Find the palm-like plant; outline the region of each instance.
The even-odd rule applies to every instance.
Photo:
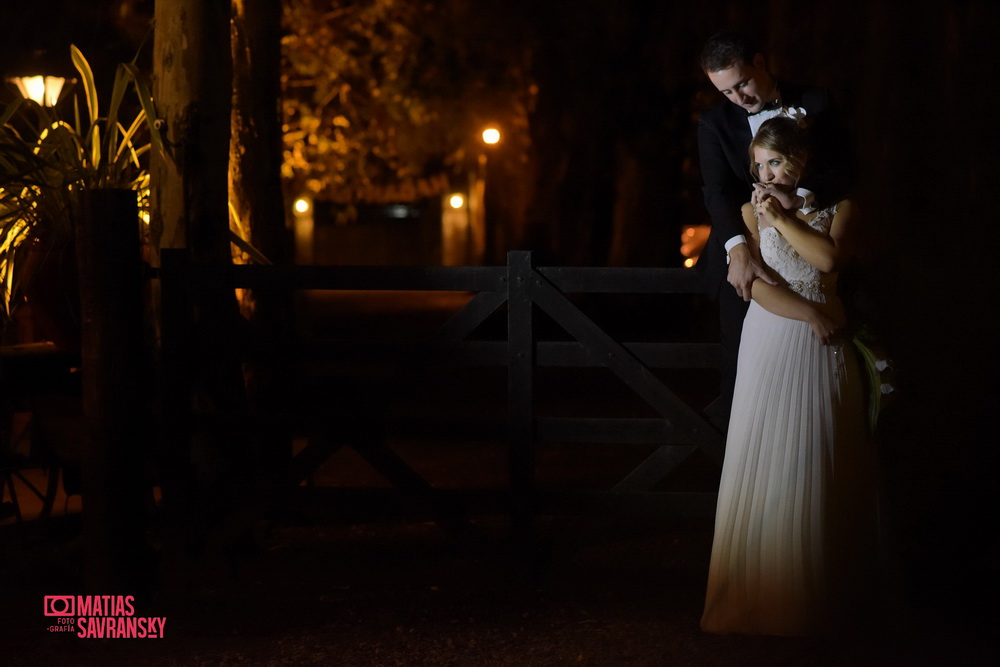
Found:
[[[24,250],[34,243],[55,242],[72,238],[74,212],[79,209],[78,194],[87,189],[120,188],[135,190],[140,201],[140,215],[148,218],[149,175],[142,158],[152,148],[163,151],[163,141],[153,121],[155,115],[149,91],[134,63],[123,63],[118,66],[107,113],[101,114],[92,68],[76,45],[70,47],[72,61],[80,75],[84,108],[82,113],[78,94],[73,96],[71,123],[64,120],[56,110],[18,99],[0,113],[0,307],[9,317],[22,277],[19,268]],[[131,84],[139,101],[139,110],[127,126],[121,122],[124,98]]]

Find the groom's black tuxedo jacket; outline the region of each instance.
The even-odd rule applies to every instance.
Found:
[[[727,100],[700,114],[698,129],[698,144],[704,199],[711,221],[710,236],[697,266],[707,292],[714,297],[727,273],[725,243],[734,236],[746,233],[740,210],[742,205],[750,200],[753,180],[749,170],[750,162],[748,150],[751,138],[747,111]],[[825,207],[843,198],[846,194],[854,169],[851,145],[832,96],[826,89],[778,82],[783,106],[805,108],[810,130],[812,149],[809,156],[808,173],[800,185],[815,193],[817,206]]]

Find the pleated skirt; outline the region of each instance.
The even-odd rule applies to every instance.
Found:
[[[864,605],[864,598],[877,575],[878,543],[876,465],[865,427],[862,380],[853,346],[821,345],[806,323],[772,315],[753,301],[746,316],[739,355],[738,373],[718,498],[715,528],[702,630],[720,634],[813,635],[837,628],[845,616]]]

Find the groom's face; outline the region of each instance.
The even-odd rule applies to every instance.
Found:
[[[766,103],[773,101],[776,95],[774,80],[767,71],[763,57],[758,54],[752,63],[739,62],[728,68],[712,72],[707,72],[708,77],[715,87],[731,101],[750,113],[754,113],[760,111]]]

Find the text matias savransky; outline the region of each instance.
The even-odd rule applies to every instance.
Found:
[[[58,617],[57,625],[49,627],[50,631],[74,631],[79,638],[163,638],[166,618],[154,616],[135,616],[134,596],[104,595],[87,595],[85,596],[45,596],[45,615]]]

